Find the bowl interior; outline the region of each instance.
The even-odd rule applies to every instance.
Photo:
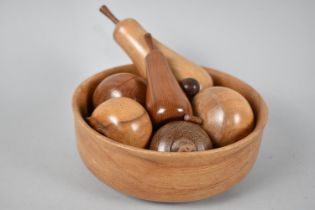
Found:
[[[261,132],[266,124],[268,115],[268,110],[266,105],[264,101],[257,91],[244,82],[232,76],[217,70],[210,68],[205,68],[213,78],[215,86],[223,86],[228,87],[235,90],[241,94],[247,99],[251,106],[254,112],[255,116],[255,127],[249,135],[238,141],[229,145],[222,147],[210,150],[200,152],[188,153],[172,153],[172,155],[194,155],[198,153],[209,153],[218,152],[221,150],[226,150],[231,149],[240,145],[248,143],[252,138],[247,138],[248,136],[253,135],[257,132]],[[132,73],[138,75],[137,71],[134,65],[130,64],[132,65],[127,65],[115,67],[101,72],[89,78],[80,84],[76,90],[73,97],[73,109],[74,113],[78,119],[92,130],[97,136],[97,132],[86,123],[85,118],[89,116],[93,110],[92,103],[92,96],[95,89],[98,84],[106,77],[112,74],[122,72],[127,72]],[[153,153],[161,155],[167,155],[167,152],[157,152],[152,150],[144,149],[122,144],[113,140],[108,143],[114,144],[119,147],[139,152],[146,152]],[[108,141],[107,137],[103,140]]]

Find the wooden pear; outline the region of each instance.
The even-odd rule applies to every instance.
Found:
[[[168,64],[167,60],[159,50],[155,48],[150,34],[145,34],[145,39],[150,50],[145,59],[147,74],[147,84],[146,103],[146,107],[152,118],[155,124],[159,124],[164,121],[172,119],[177,119],[184,118],[185,115],[192,116],[192,109],[191,104],[179,85]]]
[[[101,6],[100,11],[110,19],[116,26],[114,32],[114,38],[116,41],[123,49],[131,59],[136,66],[138,70],[140,75],[146,78],[146,71],[145,58],[149,51],[150,50],[146,44],[143,36],[147,33],[143,27],[135,20],[131,18],[129,18],[119,21],[111,12],[106,6]],[[160,50],[167,59],[178,81],[188,78],[194,78],[199,82],[200,86],[200,90],[214,85],[211,76],[201,67],[188,60],[167,47],[155,39],[153,40],[154,44],[158,50]]]

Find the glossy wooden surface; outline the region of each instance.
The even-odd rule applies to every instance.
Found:
[[[144,148],[147,144],[150,138],[152,130],[152,127],[149,116],[144,108],[140,104],[133,100],[125,97],[118,98],[112,98],[106,101],[101,104],[93,111],[92,115],[88,119],[89,124],[97,131],[114,140],[121,143],[137,147]]]
[[[159,124],[164,121],[167,121],[171,119],[183,119],[185,115],[193,116],[191,104],[188,99],[179,85],[168,64],[167,60],[159,50],[155,48],[150,35],[146,33],[146,39],[147,45],[150,45],[150,51],[145,58],[147,71],[147,84],[146,103],[146,107],[152,119],[155,124]]]
[[[192,78],[188,78],[184,79],[180,81],[179,82],[180,85],[183,90],[187,96],[187,97],[191,99],[199,92],[200,88],[199,82],[196,80]]]
[[[137,101],[145,107],[146,87],[146,81],[142,78],[136,75],[128,73],[119,73],[111,75],[103,80],[96,88],[93,95],[93,103],[94,107],[96,107],[103,102],[111,98],[123,97],[127,97]]]
[[[202,151],[207,150],[212,148],[212,143],[209,137],[205,131],[198,125],[194,123],[183,121],[172,121],[161,127],[154,135],[151,141],[150,149],[155,150],[161,152],[189,152]]]
[[[227,190],[236,184],[246,176],[255,162],[258,153],[263,132],[267,119],[268,112],[265,102],[255,90],[245,83],[232,76],[210,68],[205,68],[212,76],[216,85],[224,85],[240,92],[250,103],[255,113],[256,125],[254,129],[248,136],[237,142],[224,147],[200,152],[178,153],[158,152],[150,150],[141,149],[119,143],[98,133],[87,124],[85,119],[89,114],[88,108],[91,95],[98,83],[110,74],[121,72],[137,73],[136,69],[134,65],[126,65],[117,67],[103,71],[85,80],[76,90],[73,97],[73,110],[78,149],[82,159],[91,172],[102,181],[115,189],[128,195],[147,200],[163,202],[185,202],[203,199],[217,194]]]
[[[209,135],[216,146],[224,146],[232,143],[244,137],[250,133],[253,127],[254,121],[254,114],[250,106],[250,105],[244,97],[235,91],[229,88],[223,87],[212,87],[203,90],[198,94],[194,97],[193,104],[195,112],[203,121],[202,125]]]
[[[114,32],[114,38],[117,42],[127,54],[136,66],[139,71],[140,75],[146,78],[146,72],[145,57],[148,53],[149,49],[144,40],[144,36],[147,32],[137,21],[131,18],[126,19],[119,21],[109,10],[106,6],[102,6],[101,12],[111,19],[116,25]],[[207,73],[205,69],[196,64],[182,56],[177,53],[164,45],[155,39],[154,42],[158,49],[166,56],[169,63],[176,77],[179,81],[186,78],[193,78],[198,80],[201,89],[214,85],[211,76]]]

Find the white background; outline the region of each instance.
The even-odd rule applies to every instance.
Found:
[[[27,1],[1,0],[0,5],[0,204],[0,210],[23,209],[77,209],[172,209],[275,209],[310,210],[315,208],[315,159],[314,154],[315,141],[314,137],[315,101],[315,1],[234,1],[170,0],[96,1],[68,0],[64,1],[32,0]],[[76,149],[71,108],[71,96],[76,86],[87,77],[103,69],[131,62],[113,40],[112,35],[114,27],[112,23],[98,12],[99,6],[105,2],[119,18],[134,17],[157,38],[169,46],[197,63],[223,70],[247,82],[257,89],[267,101],[270,111],[270,116],[257,162],[250,174],[237,186],[225,193],[200,202],[173,205],[148,202],[128,197],[113,190],[99,182],[86,168],[81,161]]]

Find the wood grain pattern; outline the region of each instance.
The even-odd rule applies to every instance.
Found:
[[[202,151],[207,150],[212,148],[212,143],[209,137],[205,131],[198,125],[194,123],[183,121],[172,121],[161,127],[154,135],[151,141],[150,149],[155,150],[161,152],[189,152]]]
[[[115,140],[118,142],[137,147],[144,148],[147,144],[150,138],[152,130],[151,122],[149,116],[144,108],[140,104],[133,100],[125,97],[121,97],[119,98],[112,98],[106,101],[101,104],[93,111],[92,116],[88,118],[88,122],[93,128],[106,136]]]
[[[93,103],[94,107],[96,107],[103,102],[111,98],[123,97],[127,97],[137,101],[145,107],[146,87],[146,81],[142,78],[136,75],[128,73],[119,73],[111,75],[103,80],[103,81],[99,83],[94,92],[93,97]]]
[[[249,102],[254,110],[256,123],[252,132],[247,136],[239,141],[224,147],[201,152],[181,153],[156,152],[151,150],[141,149],[119,143],[98,133],[87,124],[84,118],[88,116],[88,107],[90,99],[97,84],[106,77],[111,74],[121,72],[137,73],[135,65],[127,65],[109,69],[93,76],[84,81],[76,90],[73,97],[73,110],[78,149],[81,157],[85,164],[93,174],[106,184],[123,193],[139,198],[152,201],[167,202],[185,202],[203,199],[217,194],[227,190],[236,184],[246,176],[255,162],[259,149],[264,128],[267,122],[268,113],[266,105],[261,96],[251,87],[238,79],[227,74],[210,68],[205,68],[212,76],[216,85],[221,85],[234,89],[243,95]]]
[[[172,119],[183,119],[185,115],[193,116],[192,108],[188,99],[179,85],[177,81],[170,68],[166,59],[159,50],[155,48],[150,34],[146,34],[147,44],[151,48],[150,51],[145,58],[147,71],[147,84],[146,103],[146,107],[151,117],[153,122],[157,125],[165,121],[168,121]]]
[[[105,15],[116,25],[114,32],[114,38],[117,42],[127,54],[136,66],[139,72],[142,77],[146,78],[146,71],[145,58],[149,51],[149,49],[144,39],[144,35],[148,32],[135,20],[131,18],[125,19],[119,21],[105,5],[103,5],[100,10]],[[170,49],[158,41],[154,39],[154,43],[161,52],[166,56],[169,63],[178,81],[182,80],[186,78],[192,78],[196,79],[199,83],[201,89],[212,86],[213,82],[211,76],[203,68],[189,60],[181,55]]]
[[[253,127],[254,123],[254,114],[252,110],[250,105],[244,97],[235,91],[229,88],[223,87],[211,87],[206,89],[205,89],[195,96],[193,100],[193,105],[195,112],[203,121],[202,126],[207,132],[216,146],[224,146],[232,143],[244,137],[250,133]]]

